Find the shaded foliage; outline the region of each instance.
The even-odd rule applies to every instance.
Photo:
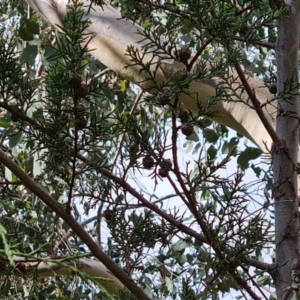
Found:
[[[142,91],[95,60],[87,49],[89,38],[84,32],[89,24],[78,1],[73,1],[63,22],[65,26],[62,33],[56,34],[34,14],[27,18],[24,3],[2,1],[0,6],[2,17],[6,18],[0,43],[1,147],[17,164],[56,199],[58,204],[81,221],[97,213],[98,217],[87,230],[116,262],[133,277],[150,297],[169,299],[217,299],[233,290],[243,297],[247,292],[248,281],[264,295],[257,282],[263,285],[272,285],[272,279],[266,271],[251,268],[250,258],[260,260],[271,240],[268,205],[253,207],[256,190],[270,187],[270,173],[254,161],[262,152],[252,147],[239,151],[240,135],[230,136],[228,129],[209,120],[217,113],[212,111],[220,99],[241,101],[242,86],[234,86],[236,78],[228,78],[226,70],[240,61],[248,71],[265,77],[266,84],[274,80],[267,74],[268,62],[274,57],[264,49],[275,40],[275,21],[284,14],[284,9],[275,10],[269,6],[269,1],[110,1],[122,12],[123,16],[141,24],[144,29],[140,39],[149,41],[142,50],[160,61],[167,58],[176,60],[182,64],[182,70],[175,72],[164,86],[155,86],[155,74],[141,60],[142,54],[129,45],[127,56],[146,73],[158,92],[151,94]],[[0,178],[1,247],[1,256],[3,260],[15,255],[45,257],[58,256],[75,258],[89,252],[76,234],[65,237],[70,229],[7,169],[1,165]],[[29,278],[18,278],[8,274],[1,278],[2,297],[20,299],[109,299],[88,277],[41,279],[33,275]],[[208,80],[216,76],[223,78],[228,85],[218,87],[216,96],[209,99],[206,106],[199,106],[199,115],[193,115],[180,105],[180,97],[194,80]],[[199,61],[187,62],[179,52],[185,45]],[[252,184],[243,182],[244,172],[250,169],[255,172],[258,180]],[[238,161],[232,176],[222,174],[234,157]],[[135,299],[128,291],[120,291],[119,299]],[[147,168],[143,162],[146,156],[151,158],[151,166]],[[189,124],[187,132],[182,124]],[[164,193],[158,191],[163,184]],[[9,18],[3,15],[11,11]],[[100,5],[103,1],[92,1]]]

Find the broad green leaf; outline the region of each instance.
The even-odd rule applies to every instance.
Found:
[[[53,47],[48,45],[45,45],[43,49],[45,50],[42,53],[42,58],[41,56],[42,62],[44,65],[48,67],[50,65],[55,63],[58,59],[57,57],[54,61],[52,58],[53,55],[56,54],[57,54],[57,50]]]
[[[201,146],[201,144],[199,141],[194,147],[193,152],[192,150],[192,154],[196,154],[199,153],[199,150]]]
[[[42,173],[41,162],[39,159],[40,159],[39,154],[39,153],[37,150],[34,154],[33,161],[33,174],[35,177],[40,175]]]
[[[23,49],[20,59],[20,62],[23,63],[28,63],[33,64],[35,61],[38,51],[38,49],[36,45],[28,45],[27,47]]]
[[[167,288],[170,293],[172,293],[173,289],[173,284],[172,280],[168,277],[165,278],[165,283]]]
[[[30,41],[34,39],[34,34],[39,34],[39,24],[33,20],[30,20],[26,18],[22,18],[21,20],[21,24],[19,30],[19,35],[22,39],[26,41]]]
[[[259,277],[257,281],[262,285],[269,285],[270,283],[270,277],[268,276],[263,276]]]
[[[242,170],[246,170],[249,166],[250,159],[251,160],[258,158],[261,154],[262,153],[260,149],[256,148],[248,147],[239,155],[237,161]]]
[[[12,174],[11,170],[6,167],[5,168],[5,177],[8,181],[12,181]]]
[[[14,134],[9,137],[9,144],[10,148],[13,148],[18,145],[18,143],[22,140],[23,136],[23,132],[21,131],[17,132],[19,133]]]
[[[186,137],[186,140],[191,141],[198,142],[199,140],[199,138],[197,134],[195,133],[192,134]]]
[[[0,118],[0,126],[1,128],[5,128],[6,129],[10,127],[10,115],[8,114],[7,113],[4,117]]]
[[[34,36],[32,32],[28,31],[26,27],[22,26],[19,29],[19,34],[20,38],[26,41],[30,41],[34,39]]]
[[[172,244],[172,248],[173,252],[178,252],[184,250],[186,247],[187,249],[188,244],[184,241],[182,240],[177,241],[173,246]]]
[[[25,21],[26,27],[28,31],[34,34],[39,34],[39,24],[33,20],[26,19]]]
[[[182,266],[187,262],[187,256],[185,254],[181,254],[181,255],[175,258],[178,264]]]
[[[0,203],[0,207],[1,207],[7,211],[8,212],[14,209],[16,207],[9,202],[4,200],[1,200]]]
[[[210,143],[216,143],[218,141],[219,137],[219,136],[214,130],[207,128],[203,130],[203,135],[206,140]]]
[[[214,160],[216,157],[217,153],[217,149],[212,145],[208,148],[207,152],[211,160]]]
[[[159,260],[156,258],[158,257],[152,256],[148,257],[147,260],[151,263],[156,264],[160,264]]]

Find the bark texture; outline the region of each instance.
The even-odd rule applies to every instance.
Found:
[[[277,67],[277,88],[279,92],[284,92],[283,96],[278,102],[277,125],[277,133],[281,141],[280,144],[275,145],[273,153],[274,187],[275,209],[276,251],[276,255],[277,271],[275,279],[276,285],[277,299],[299,299],[297,296],[300,287],[299,280],[299,247],[299,218],[297,194],[298,194],[296,168],[297,164],[299,131],[299,107],[298,84],[298,61],[300,6],[300,1],[291,1],[288,16],[280,20],[278,26],[278,37],[276,45]]]

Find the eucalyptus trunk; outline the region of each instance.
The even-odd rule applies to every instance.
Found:
[[[281,19],[278,25],[278,37],[276,45],[277,67],[277,87],[282,96],[278,101],[277,123],[276,128],[277,134],[281,142],[273,147],[274,192],[275,210],[276,250],[276,259],[277,267],[275,279],[276,287],[277,299],[299,299],[298,292],[300,287],[298,274],[299,264],[299,226],[297,172],[296,168],[297,164],[299,137],[299,106],[298,83],[298,62],[300,5],[300,1],[290,1],[288,9],[288,17]]]

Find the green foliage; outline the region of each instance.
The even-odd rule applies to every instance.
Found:
[[[248,147],[243,151],[241,152],[237,160],[238,163],[242,170],[246,170],[249,166],[249,161],[252,160],[257,159],[261,154],[261,150],[260,150],[256,148]]]
[[[20,24],[19,32],[18,33],[20,37],[21,38],[26,41],[31,41],[34,39],[34,35],[37,34],[39,34],[39,26],[37,22],[33,20],[25,19],[21,19]]]
[[[263,43],[274,41],[276,21],[285,11],[271,9],[268,1],[148,1],[111,1],[122,12],[123,16],[141,24],[144,29],[140,39],[145,41],[142,54],[130,45],[127,53],[140,71],[148,74],[148,80],[153,88],[150,92],[156,93],[168,87],[168,96],[174,101],[163,107],[157,103],[156,94],[137,93],[137,88],[91,57],[88,47],[89,38],[85,31],[89,25],[79,1],[72,1],[63,20],[63,32],[54,36],[52,30],[35,15],[28,18],[24,5],[11,1],[11,9],[20,18],[13,30],[0,38],[0,108],[1,148],[67,211],[80,221],[97,212],[98,218],[87,230],[113,259],[118,263],[134,278],[149,297],[165,299],[218,299],[234,290],[238,295],[251,278],[253,286],[274,284],[269,274],[259,270],[256,284],[251,273],[249,257],[260,260],[270,239],[270,223],[261,211],[266,208],[261,205],[253,211],[252,200],[258,187],[257,182],[244,183],[244,172],[254,170],[258,183],[270,183],[270,174],[254,161],[262,152],[250,146],[240,152],[240,136],[231,136],[227,128],[209,119],[219,114],[215,110],[221,98],[230,101],[244,101],[241,96],[245,89],[225,71],[239,61],[255,73],[266,72],[263,60],[271,58],[263,49]],[[68,235],[69,228],[6,168],[0,165],[0,203],[1,225],[0,230],[1,258],[10,260],[12,254],[27,257],[39,257],[64,256],[70,263],[89,251],[76,234]],[[8,273],[3,275],[1,286],[3,299],[107,299],[111,298],[90,277],[77,271],[78,279],[67,277],[41,279],[36,276],[18,278]],[[196,80],[210,80],[218,75],[226,83],[217,87],[216,95],[208,100],[206,105],[198,105],[199,113],[196,117],[181,106],[179,97],[189,92],[189,85]],[[160,86],[154,80],[161,61],[167,57],[181,63],[184,69],[172,73],[169,81]],[[201,59],[195,66],[180,59],[178,51],[186,44]],[[185,123],[192,125],[193,133],[185,136],[180,126]],[[136,299],[126,290],[121,290],[118,299]],[[141,59],[145,53],[152,55],[154,61],[145,65]],[[143,161],[146,156],[153,158],[153,167],[147,168]],[[8,10],[7,2],[1,1],[1,13],[6,14]],[[260,61],[247,53],[260,52]],[[232,172],[232,160],[238,164]],[[149,68],[158,61],[155,71]],[[91,1],[101,6],[103,1]]]

